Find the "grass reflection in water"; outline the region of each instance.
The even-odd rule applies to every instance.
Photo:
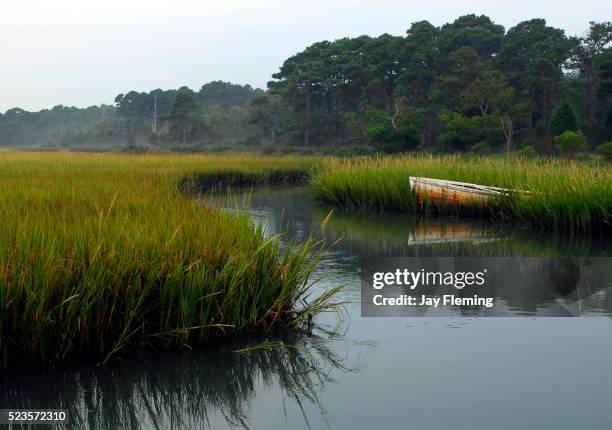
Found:
[[[331,371],[352,372],[358,369],[348,367],[344,360],[330,349],[330,333],[318,327],[315,334],[298,333],[288,337],[256,343],[225,345],[223,350],[157,354],[112,363],[105,367],[86,366],[75,370],[62,370],[3,376],[0,400],[4,407],[19,408],[67,408],[70,421],[68,428],[81,429],[131,429],[138,430],[148,428],[212,428],[219,419],[232,426],[249,428],[248,409],[259,387],[274,387],[283,394],[279,402],[292,400],[301,411],[303,419],[308,423],[308,416],[304,405],[308,402],[314,404],[321,414],[325,413],[318,396],[324,386],[336,382],[330,375]],[[40,385],[47,386],[49,390],[40,390]]]

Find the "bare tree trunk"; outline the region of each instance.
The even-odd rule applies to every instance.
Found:
[[[506,142],[505,143],[507,156],[509,156],[513,145],[513,141],[514,129],[513,121],[511,116],[507,114],[502,114],[500,117],[500,122],[505,138]]]
[[[394,130],[394,131],[398,131],[398,127],[396,123],[397,116],[399,115],[401,107],[401,103],[403,102],[403,98],[399,98],[401,99],[395,99],[393,103],[393,106],[395,111],[392,117],[391,118],[391,123]]]
[[[146,119],[143,121],[151,128],[152,136],[152,141],[156,143],[157,142],[158,124],[157,103],[157,97],[155,94],[154,99],[154,104],[153,115],[150,121]]]

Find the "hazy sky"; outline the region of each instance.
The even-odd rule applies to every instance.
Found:
[[[385,0],[304,0],[300,1],[254,0],[164,0],[107,0],[101,1],[71,0],[5,1],[0,10],[0,112],[16,106],[31,110],[51,107],[57,104],[83,106],[112,102],[116,94],[134,89],[142,91],[158,88],[176,88],[184,84],[196,90],[206,81],[223,80],[263,87],[284,59],[314,42],[364,34],[375,36],[384,33],[402,35],[412,22],[427,19],[437,26],[468,13],[486,14],[507,28],[525,19],[542,16],[551,25],[565,29],[571,35],[581,34],[591,21],[612,20],[611,0],[516,0],[512,1],[458,0],[429,0],[407,1]]]

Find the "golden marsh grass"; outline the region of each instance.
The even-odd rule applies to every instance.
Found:
[[[90,356],[96,359],[106,359],[121,350],[145,347],[178,347],[198,343],[215,337],[296,324],[301,318],[324,308],[329,295],[308,300],[310,305],[304,305],[302,299],[309,294],[309,276],[316,261],[313,242],[281,252],[278,239],[265,239],[260,229],[254,229],[249,217],[220,211],[199,204],[178,192],[178,184],[185,177],[229,171],[260,177],[286,169],[307,171],[316,160],[308,158],[186,155],[138,155],[0,152],[0,355],[4,365],[50,364]]]

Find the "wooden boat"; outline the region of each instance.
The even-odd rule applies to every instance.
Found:
[[[491,199],[516,194],[527,194],[530,192],[489,186],[460,182],[443,180],[421,177],[409,177],[410,185],[412,189],[417,195],[420,203],[425,201],[435,204],[460,205],[479,204]]]

